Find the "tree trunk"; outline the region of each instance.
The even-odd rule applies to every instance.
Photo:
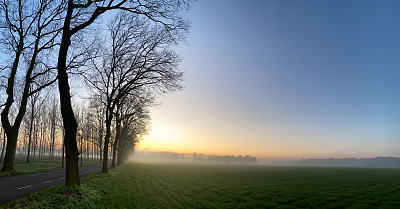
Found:
[[[40,128],[40,139],[39,154],[39,159],[43,158],[44,148],[44,127],[43,120]]]
[[[92,141],[91,146],[91,159],[94,160],[94,153],[95,149],[94,151],[95,146],[94,148],[94,144]],[[92,138],[93,140],[93,137]]]
[[[114,143],[113,142],[112,156],[113,154],[112,159],[112,167],[113,169],[116,165],[116,159],[117,151],[118,145],[117,147],[118,143],[118,139],[116,136]]]
[[[104,129],[103,124],[103,120],[104,114],[101,114],[101,116],[99,118],[99,130],[100,128],[99,135],[99,143],[98,141],[99,150],[98,150],[99,152],[97,153],[101,163],[103,161],[102,158],[103,154],[102,156],[102,147],[103,129]],[[103,111],[101,112],[103,113]]]
[[[104,144],[102,140],[101,144],[101,148],[98,149],[98,159],[99,157],[101,164],[103,161],[103,144]]]
[[[55,135],[55,127],[53,127],[54,125],[52,124],[51,134],[51,138],[50,153],[49,159],[50,161],[53,157],[54,155],[54,151]]]
[[[71,20],[73,11],[73,0],[68,0],[68,6],[67,13],[64,21],[63,32],[59,51],[58,60],[58,79],[60,99],[61,113],[62,115],[65,133],[65,137],[66,167],[66,178],[65,185],[68,186],[76,185],[80,185],[79,171],[78,167],[79,153],[77,147],[76,135],[77,131],[77,123],[73,111],[71,102],[70,87],[68,82],[67,67],[66,65],[67,61],[67,57],[68,49],[70,45],[71,41],[70,39],[72,35],[70,29]]]
[[[119,147],[118,145],[121,143],[119,143],[120,133],[120,129],[121,123],[118,116],[118,108],[117,106],[116,123],[116,135],[113,145],[113,150],[112,155],[113,153],[112,164],[113,169],[116,165],[117,149],[118,151]]]
[[[33,151],[33,155],[32,159],[34,159],[36,155],[37,144],[38,137],[37,132],[38,134],[37,125],[37,121],[35,121],[34,126],[34,142]]]
[[[109,140],[111,133],[111,125],[112,115],[112,111],[109,111],[107,107],[106,114],[106,134],[104,140],[103,161],[103,165],[102,172],[108,173],[108,152]]]
[[[23,143],[23,153],[26,154],[27,150],[27,140],[26,142],[27,138],[26,140],[27,137],[25,136],[29,135],[27,133],[27,128],[25,124],[24,128],[24,132]]]
[[[84,138],[80,137],[80,163],[82,167],[83,163],[83,149],[82,142],[83,144],[83,139]]]
[[[117,156],[117,166],[121,165],[123,160],[122,161],[123,156],[122,158],[123,154],[123,146],[124,138],[121,137],[121,135],[119,135],[118,151]]]
[[[15,158],[16,148],[18,135],[18,131],[16,131],[12,129],[7,133],[7,141],[6,152],[3,164],[2,171],[12,171],[13,169],[14,162]]]
[[[54,152],[55,135],[56,118],[56,108],[55,97],[53,100],[53,105],[51,115],[51,132],[50,130],[51,140],[50,151],[49,162],[52,158],[53,160]]]
[[[87,151],[86,157],[88,161],[89,159],[90,153],[89,138],[89,128],[87,128],[86,141],[86,153]]]
[[[29,134],[28,145],[28,149],[27,154],[26,163],[29,163],[30,153],[31,142],[32,138],[33,122],[34,117],[33,116],[33,111],[32,113],[30,121]],[[33,110],[33,108],[31,109]]]
[[[6,142],[6,135],[4,131],[3,134],[3,143],[1,155],[0,160],[1,162],[3,160],[4,152],[4,150]]]
[[[64,160],[65,152],[65,140],[63,136],[62,152],[62,166],[60,167],[64,168],[64,164],[65,158]]]
[[[108,171],[108,155],[109,141],[110,133],[106,133],[104,142],[103,155],[103,163],[102,172],[103,172],[107,173]]]

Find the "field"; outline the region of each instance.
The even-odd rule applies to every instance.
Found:
[[[83,179],[81,187],[72,187],[56,186],[9,203],[2,207],[7,208],[138,208],[142,209],[149,208],[241,208],[378,208],[400,208],[400,169],[346,168],[287,167],[251,166],[224,166],[181,164],[148,164],[135,162],[126,164],[115,169],[110,169],[109,174],[99,173]]]
[[[308,168],[302,167],[230,166],[194,165],[176,164],[152,164],[132,163],[126,165],[118,178],[105,196],[99,207],[128,208],[400,208],[400,169],[347,168]]]

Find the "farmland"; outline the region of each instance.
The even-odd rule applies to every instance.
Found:
[[[99,207],[107,208],[111,206],[115,208],[378,208],[398,208],[400,204],[400,169],[347,168],[287,167],[247,166],[223,166],[176,164],[154,164],[130,163],[125,166],[119,177],[104,197]]]
[[[348,168],[295,167],[245,166],[226,166],[191,164],[165,164],[132,162],[110,170],[109,174],[99,173],[83,179],[81,187],[70,187],[56,186],[4,205],[4,208],[142,208],[300,208],[399,208],[400,202],[400,169]]]

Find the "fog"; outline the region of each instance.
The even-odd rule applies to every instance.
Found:
[[[191,154],[185,153],[179,153],[164,151],[166,152],[156,152],[146,149],[139,151],[135,151],[131,158],[132,160],[150,162],[165,162],[188,163],[209,164],[232,165],[255,165],[257,162],[257,158],[253,157],[249,155],[241,156],[243,155],[226,155],[222,156],[214,155],[206,155],[202,153],[197,153],[195,152]]]
[[[400,168],[400,158],[390,157],[360,158],[338,158],[312,159],[290,160],[285,160],[262,158],[258,159],[248,155],[243,156],[241,155],[226,155],[222,156],[212,155],[207,155],[200,153],[194,153],[190,154],[186,153],[178,153],[165,151],[163,152],[157,152],[146,150],[137,151],[133,154],[130,159],[136,161],[166,163],[188,163],[205,164],[228,165],[254,165],[277,166],[295,166],[318,167],[357,167],[380,168]]]

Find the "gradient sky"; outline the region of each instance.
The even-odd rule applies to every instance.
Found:
[[[183,59],[181,69],[185,70],[184,90],[159,97],[161,105],[152,110],[152,132],[139,144],[139,149],[148,148],[152,150],[212,154],[249,154],[258,157],[289,159],[339,157],[351,157],[400,156],[400,1],[352,1],[348,0],[322,1],[268,1],[264,0],[250,1],[203,0],[194,2],[192,9],[186,14],[193,24],[186,45],[182,44],[178,50]]]

